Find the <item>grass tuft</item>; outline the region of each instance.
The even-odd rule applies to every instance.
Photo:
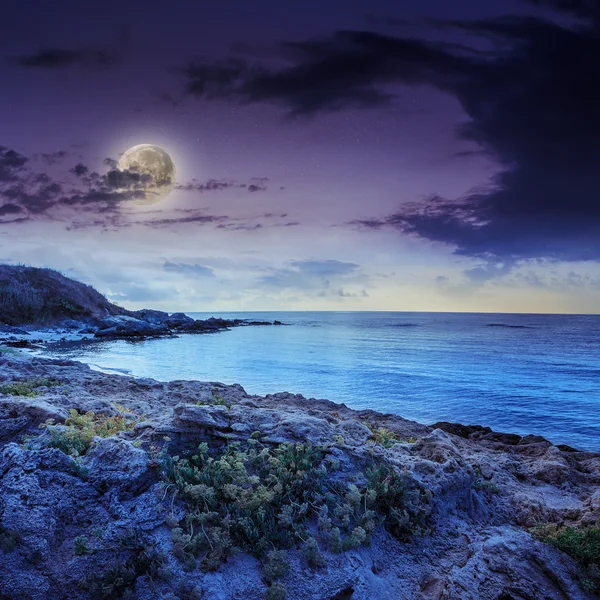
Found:
[[[108,438],[122,431],[131,431],[137,422],[135,416],[129,413],[110,416],[89,412],[81,414],[77,410],[71,409],[69,418],[65,420],[65,427],[60,429],[52,427],[49,432],[51,437],[49,445],[62,451],[66,454],[76,456],[84,455],[90,447],[95,437]]]
[[[394,432],[384,427],[375,428],[366,423],[367,427],[371,430],[372,434],[371,439],[374,443],[378,444],[387,449],[389,449],[397,443],[415,443],[417,439],[412,437],[407,439],[403,439]]]

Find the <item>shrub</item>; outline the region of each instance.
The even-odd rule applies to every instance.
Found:
[[[60,381],[54,378],[34,378],[23,381],[18,381],[6,384],[0,385],[0,393],[10,395],[25,397],[34,397],[38,395],[37,388],[44,387],[54,387],[60,385]]]
[[[537,527],[532,530],[533,535],[542,541],[550,544],[563,551],[579,561],[583,566],[587,567],[591,565],[600,565],[600,526],[592,526],[579,529],[573,527],[569,527],[552,525],[546,525]]]
[[[314,537],[309,537],[307,541],[303,544],[302,549],[302,553],[304,557],[307,561],[309,565],[316,568],[321,567],[325,565],[325,560],[323,555],[320,550],[318,543]]]
[[[407,439],[403,439],[394,432],[384,427],[373,428],[367,422],[367,426],[372,432],[371,440],[387,449],[388,449],[397,443],[415,443],[416,439],[412,437]]]
[[[418,490],[408,490],[401,476],[392,466],[381,464],[361,473],[330,475],[326,466],[325,449],[305,444],[282,444],[267,448],[254,438],[243,445],[235,443],[211,451],[206,443],[200,444],[194,454],[186,458],[166,456],[164,460],[164,474],[166,485],[176,490],[185,505],[185,516],[173,531],[174,554],[183,562],[185,568],[193,569],[199,556],[201,568],[208,571],[217,569],[236,548],[264,559],[267,581],[282,577],[281,558],[271,553],[302,543],[304,556],[311,565],[317,567],[325,563],[318,543],[311,533],[316,527],[322,545],[334,551],[339,551],[370,543],[371,532],[381,523],[393,534],[401,537],[418,528],[425,513],[423,493]],[[363,483],[350,483],[350,479]]]
[[[119,414],[110,416],[89,412],[82,414],[71,408],[69,418],[66,419],[64,429],[51,428],[50,433],[50,446],[60,449],[66,454],[78,456],[85,454],[91,445],[94,437],[107,438],[121,431],[129,431],[133,429],[137,421],[132,414]]]
[[[143,576],[148,576],[154,579],[159,578],[165,578],[168,574],[167,564],[164,556],[151,545],[144,545],[136,536],[134,545],[130,548],[125,542],[123,547],[130,551],[129,557],[121,562],[115,562],[113,566],[101,573],[95,573],[86,577],[79,582],[79,587],[88,592],[88,597],[109,600],[123,597],[130,589],[134,587],[137,579]]]
[[[284,551],[272,550],[267,552],[265,561],[263,565],[263,572],[267,581],[272,582],[285,576],[290,568],[290,564]]]
[[[579,528],[563,526],[554,524],[536,526],[531,532],[536,538],[555,547],[571,556],[581,564],[588,576],[580,582],[585,591],[593,591],[600,588],[600,525]]]

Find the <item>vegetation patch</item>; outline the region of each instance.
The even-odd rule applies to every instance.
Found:
[[[55,387],[61,385],[61,382],[55,378],[34,378],[22,381],[17,381],[0,385],[0,393],[10,395],[25,397],[34,397],[38,395],[37,389],[43,387]]]
[[[201,568],[206,571],[215,570],[236,551],[246,551],[262,560],[271,598],[283,597],[277,580],[283,577],[289,567],[285,550],[298,546],[309,565],[316,568],[325,564],[322,549],[339,552],[369,543],[376,528],[383,525],[395,536],[403,539],[412,533],[424,531],[424,519],[428,513],[429,495],[417,489],[409,489],[403,477],[389,464],[372,462],[363,472],[345,473],[339,471],[339,462],[327,456],[326,449],[305,444],[282,444],[271,447],[264,445],[254,436],[244,444],[234,443],[211,451],[206,443],[200,444],[194,454],[184,458],[166,455],[163,464],[167,488],[177,492],[185,504],[185,516],[172,531],[175,554],[187,569],[195,569],[199,557]]]
[[[394,432],[384,427],[373,428],[370,424],[366,423],[367,427],[371,430],[372,434],[371,439],[374,443],[378,444],[388,449],[397,443],[415,443],[416,439],[412,437],[407,439],[403,439]]]
[[[108,438],[122,431],[131,431],[135,426],[137,422],[136,416],[129,412],[111,416],[89,412],[82,414],[71,408],[70,415],[66,420],[63,428],[50,428],[50,446],[61,450],[66,454],[77,456],[85,455],[91,445],[94,437]]]
[[[589,591],[600,589],[600,525],[578,528],[552,524],[536,526],[531,532],[536,538],[555,547],[571,556],[579,562],[588,574],[588,578],[582,581],[582,586]]]
[[[122,547],[129,552],[128,558],[120,562],[116,562],[108,569],[101,573],[94,573],[86,577],[79,582],[79,587],[87,592],[90,598],[95,598],[106,600],[124,597],[130,594],[138,578],[143,576],[147,576],[153,579],[168,579],[169,573],[166,558],[152,546],[143,544],[135,533],[131,535],[131,540],[125,539],[121,540]],[[132,541],[132,546],[127,542]]]
[[[472,485],[472,489],[476,491],[481,491],[493,494],[499,494],[499,489],[497,485],[491,481],[481,478],[477,478]]]

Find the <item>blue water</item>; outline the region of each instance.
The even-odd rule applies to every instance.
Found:
[[[498,431],[541,434],[556,443],[566,443],[582,449],[600,450],[600,316],[347,312],[227,313],[220,316],[284,321],[288,327],[245,327],[210,335],[185,335],[178,338],[149,340],[143,342],[107,341],[52,351],[107,369],[118,369],[136,376],[149,376],[160,380],[195,379],[242,384],[249,393],[262,394],[286,391],[342,402],[354,408],[371,408],[428,424],[441,420],[489,426]],[[196,318],[206,318],[211,314],[193,313]]]

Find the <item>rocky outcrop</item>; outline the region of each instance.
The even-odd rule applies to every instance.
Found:
[[[138,337],[147,337],[162,336],[170,334],[169,328],[162,323],[157,324],[151,321],[138,319],[127,315],[121,315],[119,316],[109,317],[99,322],[95,336],[104,338],[109,337],[115,338]]]
[[[247,553],[235,552],[214,571],[205,572],[196,564],[183,563],[170,530],[184,519],[185,508],[181,494],[163,476],[161,461],[168,455],[186,456],[205,441],[212,450],[248,440],[260,440],[260,448],[276,448],[281,442],[308,443],[325,449],[332,485],[341,473],[355,475],[357,486],[370,466],[384,462],[402,476],[407,490],[418,490],[424,504],[422,526],[400,539],[391,528],[376,528],[369,545],[357,545],[337,554],[324,549],[321,563],[311,564],[301,543],[288,550],[289,569],[279,578],[290,600],[379,599],[427,600],[590,599],[595,595],[580,564],[562,551],[533,537],[530,528],[539,523],[594,524],[600,519],[600,454],[557,447],[540,437],[500,435],[488,429],[441,423],[429,428],[394,415],[352,410],[342,404],[285,393],[262,396],[248,395],[241,386],[197,381],[162,382],[98,373],[77,362],[0,355],[0,385],[35,379],[54,383],[37,387],[33,396],[0,395],[0,599],[50,600],[118,597],[221,600],[265,598],[268,582],[261,561]],[[73,411],[117,418],[115,432],[92,438],[87,452],[71,457],[52,443],[54,434],[70,430],[62,425]]]
[[[165,325],[171,329],[181,330],[181,331],[185,330],[186,326],[189,326],[195,322],[195,320],[184,313],[178,312],[180,313],[174,313],[170,315],[163,321]]]

